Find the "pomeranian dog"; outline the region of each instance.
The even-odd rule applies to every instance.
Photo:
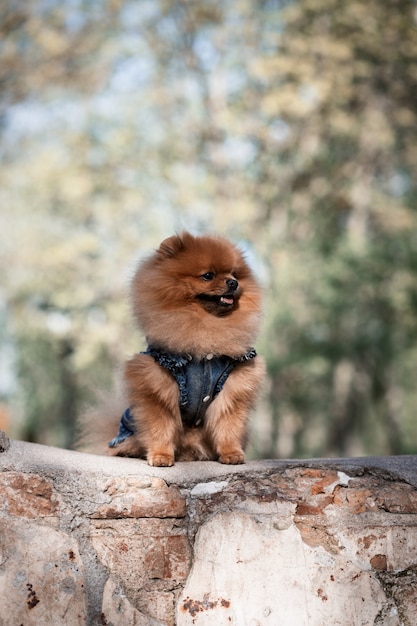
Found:
[[[260,288],[241,251],[227,240],[216,236],[194,236],[186,232],[164,240],[153,254],[141,262],[133,278],[131,295],[134,316],[147,341],[147,351],[136,354],[125,364],[123,376],[125,411],[113,418],[114,437],[108,445],[108,452],[112,455],[145,458],[151,466],[172,466],[175,461],[214,460],[228,464],[244,463],[248,428],[248,418],[264,376],[264,362],[253,347],[261,322],[261,295]]]

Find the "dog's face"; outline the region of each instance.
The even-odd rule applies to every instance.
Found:
[[[239,307],[239,303],[247,282],[253,280],[251,272],[240,251],[228,242],[222,239],[213,237],[195,237],[185,232],[182,236],[173,236],[163,242],[158,251],[161,262],[160,268],[166,277],[170,279],[171,284],[166,283],[166,287],[170,293],[170,297],[175,299],[178,305],[182,300],[183,306],[198,305],[208,313],[218,316],[224,316],[230,314]]]
[[[140,264],[132,282],[132,298],[133,310],[139,325],[149,344],[155,345],[174,352],[192,354],[198,356],[210,353],[216,354],[241,355],[252,345],[257,335],[261,318],[261,290],[243,255],[236,246],[223,238],[206,235],[196,237],[186,232],[166,239],[154,253]]]
[[[217,273],[211,270],[200,275],[200,279],[207,284],[203,292],[197,294],[196,298],[208,312],[219,315],[223,315],[231,312],[238,303],[240,291],[239,283],[235,271]]]

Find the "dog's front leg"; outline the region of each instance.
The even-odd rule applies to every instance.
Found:
[[[219,462],[227,464],[240,464],[245,462],[244,448],[247,442],[247,436],[249,417],[249,412],[254,403],[264,376],[265,370],[264,362],[261,357],[257,357],[251,361],[242,363],[236,366],[229,376],[222,390],[209,408],[207,414],[206,431],[218,456]]]
[[[179,409],[179,395],[178,386],[174,378],[149,355],[143,354],[137,354],[126,363],[124,375],[128,400],[134,418],[136,434],[140,446],[144,449],[148,463],[153,466],[172,466],[175,461],[175,454],[182,432],[182,424]]]

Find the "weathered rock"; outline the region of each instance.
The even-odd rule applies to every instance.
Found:
[[[206,625],[233,624],[237,626],[264,624],[287,626],[302,625],[317,626],[343,624],[367,625],[372,623],[387,599],[377,579],[341,554],[337,555],[328,552],[321,546],[312,548],[305,544],[300,533],[294,525],[282,530],[276,527],[273,517],[267,516],[261,519],[241,513],[220,513],[200,528],[196,542],[193,569],[178,603],[177,612],[178,623],[184,625]]]
[[[10,448],[10,441],[6,434],[5,435],[4,431],[0,430],[0,453],[5,452]]]
[[[18,519],[0,519],[0,624],[4,626],[24,624],[26,626],[48,626],[62,624],[81,625],[86,623],[86,600],[84,590],[84,567],[79,553],[77,541],[66,534],[36,523]]]
[[[101,505],[92,516],[96,518],[161,518],[184,517],[186,513],[186,506],[185,499],[180,493],[177,486],[169,486],[161,479],[130,476],[116,480],[108,480],[102,485],[103,493],[108,496],[109,501],[105,504]]]
[[[150,619],[155,619],[165,624],[173,624],[175,603],[178,588],[185,583],[191,566],[191,547],[185,529],[178,528],[175,522],[169,518],[165,520],[147,518],[140,520],[128,520],[94,521],[91,538],[93,546],[99,558],[115,578],[120,581],[126,595],[133,606]]]
[[[59,501],[59,497],[50,481],[35,474],[34,475],[16,472],[8,472],[0,475],[0,492],[1,498],[0,503],[1,511],[6,514],[13,516],[32,519],[57,515]]]
[[[159,623],[151,619],[132,606],[125,594],[121,585],[115,582],[113,577],[111,576],[105,585],[103,599],[102,611],[100,617],[103,624],[112,624],[115,626],[129,625],[142,626],[157,626]]]
[[[417,619],[417,457],[389,457],[385,459],[364,459],[250,462],[243,466],[225,466],[215,463],[182,463],[170,468],[152,468],[140,460],[99,457],[12,441],[9,449],[0,454],[0,626],[89,625],[186,626],[190,625],[283,626],[415,626]]]

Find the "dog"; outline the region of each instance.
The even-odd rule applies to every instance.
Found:
[[[123,373],[123,395],[124,409],[122,415],[110,411],[110,422],[114,436],[108,444],[109,455],[144,458],[152,466],[170,467],[177,461],[214,460],[227,464],[244,464],[248,432],[249,413],[254,404],[265,374],[264,361],[253,347],[262,319],[261,289],[242,252],[233,244],[222,237],[210,235],[195,236],[186,232],[166,238],[156,251],[139,264],[131,283],[131,298],[134,317],[147,342],[146,350],[135,355],[126,362]],[[89,429],[97,433],[101,427]]]

